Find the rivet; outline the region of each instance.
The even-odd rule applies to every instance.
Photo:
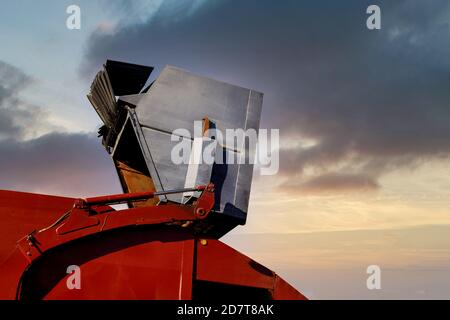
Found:
[[[208,243],[209,242],[205,239],[201,239],[200,242],[201,245],[206,246]]]

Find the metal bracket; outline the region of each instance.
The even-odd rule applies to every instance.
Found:
[[[18,241],[18,248],[30,263],[49,249],[83,237],[102,232],[123,227],[141,225],[152,225],[179,222],[183,224],[197,220],[202,220],[206,218],[214,207],[214,186],[212,184],[205,186],[199,186],[195,188],[163,191],[159,192],[147,192],[113,195],[83,199],[77,199],[72,210],[49,227],[31,233]],[[190,205],[172,204],[135,208],[117,211],[106,205],[152,198],[161,194],[180,193],[188,191],[202,191],[201,195],[197,201]]]

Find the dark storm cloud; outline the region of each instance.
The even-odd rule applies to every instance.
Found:
[[[20,93],[32,80],[20,70],[10,65],[0,61],[0,189],[50,193],[54,194],[78,196],[93,194],[116,192],[118,191],[113,165],[94,134],[76,134],[54,133],[28,140],[22,139],[33,127],[45,121],[46,114],[38,107],[29,105],[21,99]]]
[[[173,7],[171,0],[151,19],[145,23],[119,26],[115,33],[107,34],[96,32],[91,36],[82,66],[82,74],[91,74],[107,57],[162,67],[166,64],[173,64],[201,74],[260,90],[265,93],[262,124],[268,127],[282,128],[282,138],[307,138],[317,142],[313,147],[282,150],[281,173],[287,176],[300,175],[305,167],[320,168],[324,174],[340,174],[330,169],[338,165],[346,167],[345,171],[370,176],[374,178],[391,169],[435,157],[448,156],[450,149],[450,49],[449,2],[444,0],[430,1],[376,1],[382,12],[382,30],[369,31],[366,27],[366,7],[374,1],[253,1],[208,1],[193,14],[189,2]]]
[[[71,196],[77,196],[98,195],[104,193],[111,193],[119,191],[117,180],[113,165],[106,152],[102,152],[100,143],[96,140],[95,135],[53,133],[32,140],[19,142],[11,140],[1,141],[0,146],[0,189],[47,193]]]
[[[33,81],[30,77],[17,68],[2,61],[0,61],[0,139],[21,139],[27,132],[27,130],[32,130],[33,126],[32,121],[42,117],[44,113],[39,107],[28,106],[20,97],[20,92],[28,86]]]

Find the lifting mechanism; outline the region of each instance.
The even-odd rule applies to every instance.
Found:
[[[46,227],[31,232],[17,241],[15,249],[0,265],[0,299],[183,299],[213,300],[251,296],[256,299],[305,299],[302,295],[273,272],[216,239],[203,235],[208,223],[201,223],[209,220],[214,203],[214,185],[210,185],[187,189],[171,190],[163,192],[145,192],[104,196],[84,199],[73,199],[71,209]],[[154,206],[116,210],[108,205],[153,198],[163,194],[186,192],[201,191],[200,197],[191,204],[162,204]],[[47,203],[53,199],[56,207],[68,201],[64,198],[3,191],[0,195],[8,192],[12,198],[24,200],[31,207],[42,202],[44,196]],[[67,285],[67,267],[74,264],[81,266],[81,288],[70,290]],[[21,213],[20,207],[9,207],[17,213]]]
[[[167,299],[220,300],[244,298],[259,299],[306,299],[303,295],[272,271],[220,241],[220,237],[246,221],[253,165],[220,163],[204,164],[187,163],[175,166],[170,160],[170,152],[173,147],[173,140],[168,132],[180,127],[192,131],[192,122],[200,119],[203,123],[202,136],[192,140],[184,136],[176,137],[193,145],[193,152],[201,151],[204,146],[212,146],[215,154],[226,157],[254,152],[246,144],[230,149],[226,140],[222,146],[206,131],[210,128],[258,128],[263,94],[194,75],[175,67],[166,67],[161,74],[148,88],[142,89],[153,68],[109,60],[96,77],[88,97],[104,123],[99,132],[104,146],[111,156],[119,177],[124,193],[83,199],[78,199],[11,191],[0,191],[0,299],[38,300],[43,299]],[[71,271],[79,272],[78,286],[74,287],[70,285],[74,275]],[[125,203],[126,208],[119,210],[112,206]]]

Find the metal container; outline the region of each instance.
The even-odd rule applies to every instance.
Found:
[[[117,169],[124,192],[135,192],[151,190],[162,191],[172,189],[187,188],[202,184],[214,183],[216,190],[216,216],[221,217],[221,233],[225,233],[239,224],[245,224],[247,214],[253,170],[253,165],[250,160],[254,157],[256,145],[249,142],[248,138],[245,134],[249,129],[256,131],[259,127],[260,116],[262,104],[262,93],[203,77],[172,66],[166,66],[154,82],[142,92],[142,80],[136,86],[127,86],[121,83],[120,79],[139,78],[139,66],[148,78],[150,67],[131,65],[129,73],[136,73],[132,78],[126,70],[126,64],[120,63],[122,74],[115,70],[117,62],[108,61],[103,72],[110,77],[112,95],[116,96],[115,87],[120,88],[121,93],[128,93],[117,97],[116,103],[108,108],[110,114],[114,110],[114,124],[106,123],[103,132],[105,146],[112,156]],[[168,201],[180,203],[195,201],[196,193],[161,196],[158,201]],[[181,145],[190,146],[190,154],[183,153],[184,160],[181,164],[173,159],[173,154]],[[197,161],[207,148],[213,157],[213,162]],[[227,129],[229,133],[241,131],[244,135],[244,139],[234,139],[234,135],[227,136]],[[155,200],[130,204],[131,206],[155,205]],[[200,134],[194,127],[194,123],[201,126]],[[223,139],[219,139],[219,134],[223,134]],[[94,83],[91,92],[96,89]],[[229,163],[233,158],[235,163]]]

